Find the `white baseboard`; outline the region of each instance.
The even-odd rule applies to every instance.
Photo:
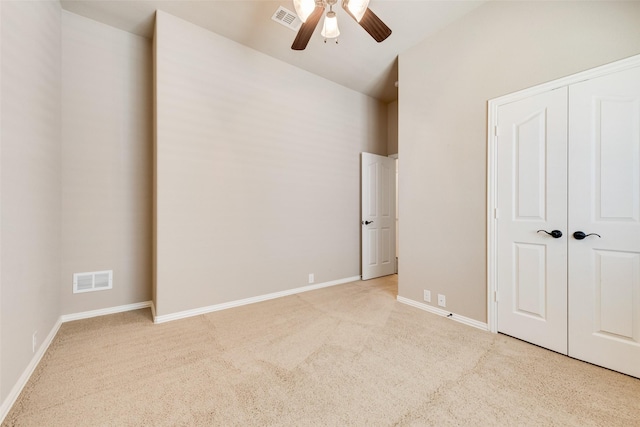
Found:
[[[129,311],[145,308],[148,308],[152,306],[151,301],[146,301],[144,302],[136,303],[101,309],[71,314],[63,315],[61,317],[61,322],[63,323],[76,320],[84,319],[106,315],[119,313]]]
[[[404,304],[409,305],[428,312],[444,317],[446,317],[457,322],[480,329],[485,331],[489,331],[488,324],[466,317],[458,315],[442,309],[425,304],[406,298],[397,295],[397,301]]]
[[[342,279],[322,283],[300,287],[284,291],[272,293],[254,297],[223,303],[184,311],[158,316],[154,316],[154,323],[161,323],[195,316],[208,313],[260,302],[268,300],[328,287],[343,284],[360,280],[360,275]]]
[[[55,337],[62,323],[61,317],[59,318],[51,330],[34,355],[31,361],[25,369],[23,373],[13,387],[0,407],[0,424],[2,423],[25,386],[44,355]]]

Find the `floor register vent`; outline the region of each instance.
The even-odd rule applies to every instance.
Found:
[[[112,289],[113,285],[112,279],[113,273],[111,270],[106,271],[79,273],[75,273],[73,276],[73,293],[79,293]]]

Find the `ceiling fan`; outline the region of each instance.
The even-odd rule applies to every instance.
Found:
[[[291,47],[294,50],[304,50],[306,47],[317,25],[324,14],[327,5],[330,9],[325,18],[322,34],[326,39],[336,38],[340,34],[338,28],[336,14],[332,8],[339,0],[293,0],[294,6],[299,18],[303,22]],[[384,41],[392,32],[390,28],[368,8],[369,0],[342,0],[342,7],[348,14],[378,42]]]

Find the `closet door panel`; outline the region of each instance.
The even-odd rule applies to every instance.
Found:
[[[569,350],[570,356],[635,376],[640,377],[640,67],[571,85],[569,89],[569,164],[568,195],[569,231],[572,235],[569,240]],[[589,235],[582,239],[572,236],[576,231]]]
[[[498,290],[498,331],[562,353],[567,354],[567,250],[566,223],[567,113],[567,89],[561,88],[502,106],[498,110],[499,132],[497,146],[498,209],[500,213],[497,222],[498,256],[497,286]],[[556,238],[540,230],[559,231],[564,234]]]

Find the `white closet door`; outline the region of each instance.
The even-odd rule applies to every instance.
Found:
[[[498,331],[562,353],[567,354],[567,206],[566,202],[567,144],[567,88],[562,88],[498,107],[498,140],[497,203],[498,209],[497,232],[498,262],[497,277],[498,299]],[[561,232],[563,236],[553,237],[540,230]]]
[[[569,90],[569,351],[570,356],[635,376],[640,378],[640,67],[572,85]],[[586,234],[598,233],[579,240],[572,235],[580,231]]]

